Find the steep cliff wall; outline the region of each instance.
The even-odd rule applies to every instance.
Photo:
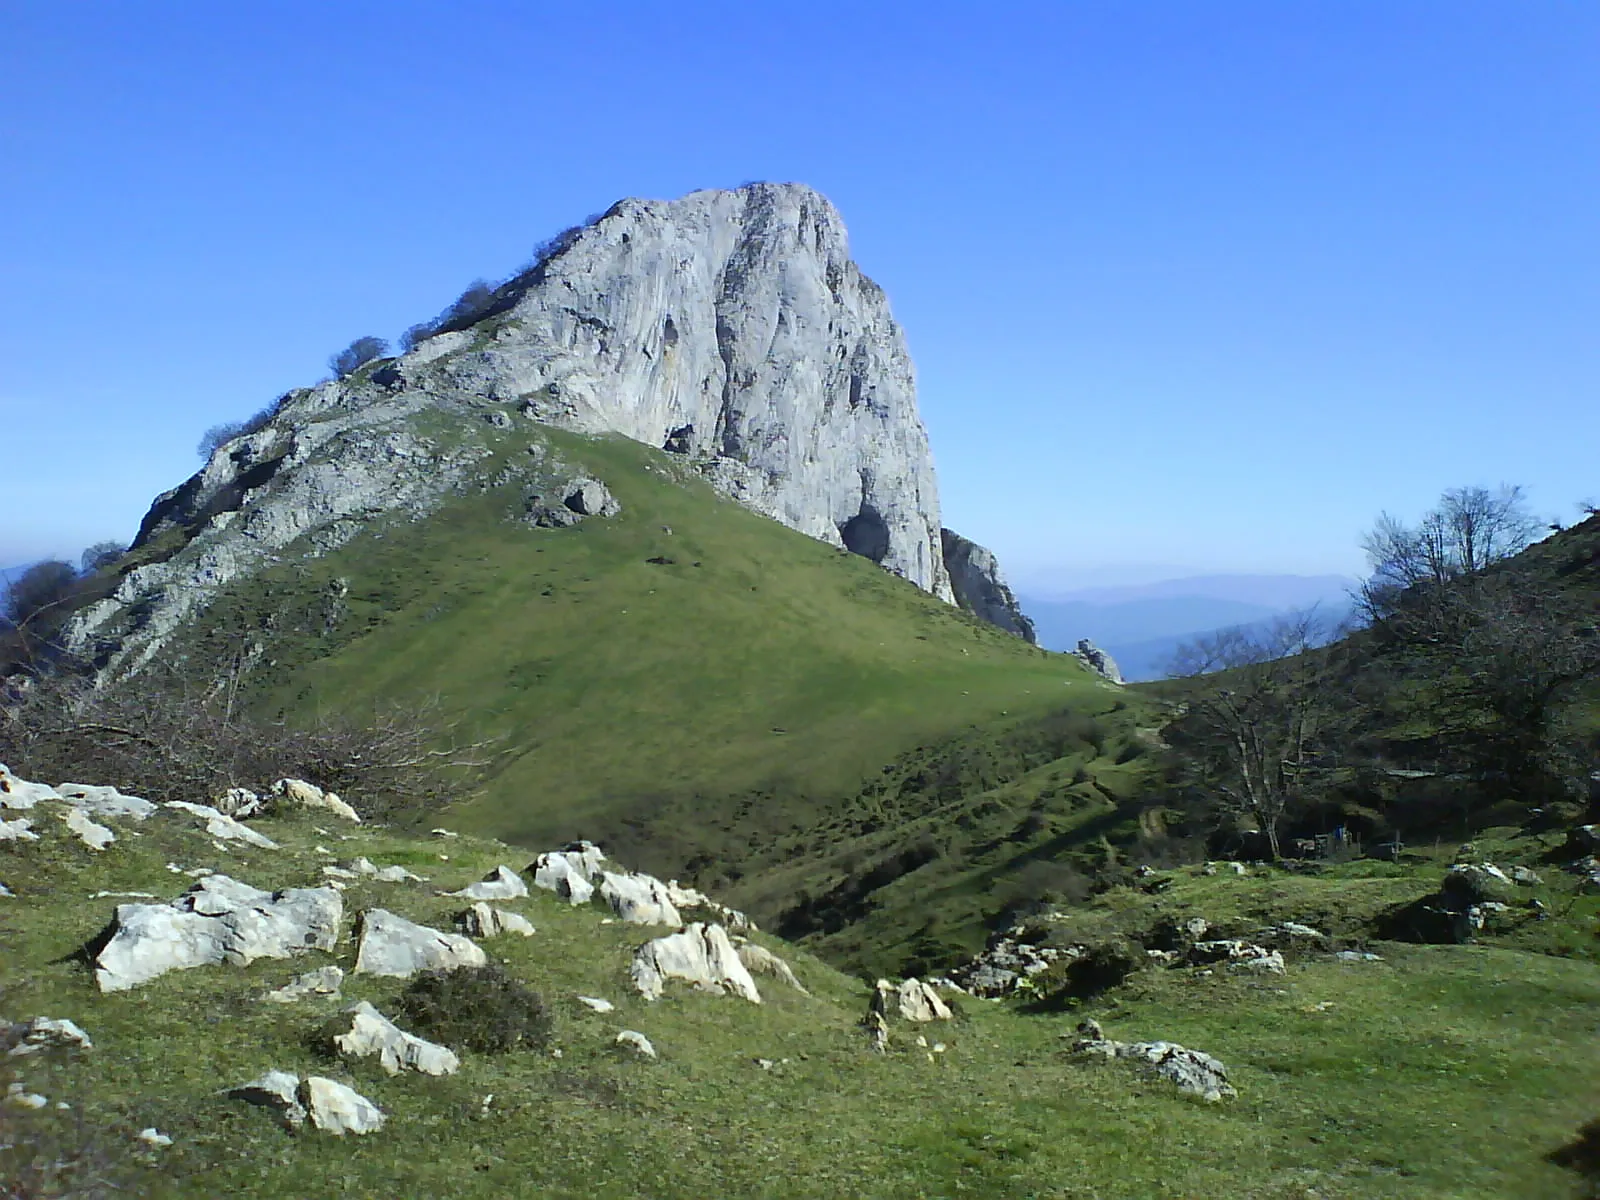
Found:
[[[754,184],[734,191],[703,191],[673,202],[626,200],[563,240],[547,259],[499,289],[470,325],[447,326],[403,356],[367,365],[351,377],[287,394],[263,427],[220,446],[202,471],[154,504],[135,547],[154,560],[129,572],[113,596],[81,614],[71,631],[76,649],[136,666],[218,589],[294,545],[294,552],[328,552],[380,514],[424,515],[449,495],[473,486],[481,445],[440,433],[442,418],[535,421],[587,433],[615,432],[677,453],[727,495],[804,533],[863,554],[942,599],[952,601],[931,455],[916,406],[913,367],[884,294],[850,259],[844,223],[825,197],[801,185]]]
[[[1036,640],[1034,624],[1022,611],[1012,591],[1006,583],[997,560],[991,551],[948,529],[942,529],[942,552],[957,602],[975,615],[1033,644]]]

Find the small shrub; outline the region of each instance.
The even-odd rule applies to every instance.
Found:
[[[495,963],[483,967],[429,972],[417,978],[400,997],[400,1010],[409,1023],[407,1029],[455,1048],[463,1048],[483,1053],[503,1053],[520,1048],[543,1047],[552,1033],[552,1020],[542,996],[521,983]]]
[[[345,349],[330,357],[328,365],[338,379],[347,378],[366,364],[388,354],[388,343],[382,339],[371,336],[364,336],[356,339]]]

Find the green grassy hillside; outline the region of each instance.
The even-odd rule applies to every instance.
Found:
[[[341,999],[265,1005],[259,995],[315,965],[353,962],[349,923],[360,909],[377,905],[443,929],[464,902],[437,895],[504,863],[523,868],[519,852],[485,839],[423,840],[368,826],[347,834],[300,815],[254,822],[281,850],[221,848],[165,812],[93,855],[44,815],[42,842],[0,845],[0,875],[17,894],[0,902],[0,1014],[73,1019],[95,1042],[89,1053],[0,1060],[0,1079],[49,1098],[41,1112],[0,1106],[0,1179],[21,1180],[30,1158],[86,1164],[137,1197],[411,1196],[1096,1197],[1100,1200],[1205,1197],[1417,1200],[1466,1196],[1577,1200],[1580,1179],[1551,1161],[1595,1115],[1600,966],[1532,951],[1515,936],[1476,946],[1410,946],[1369,940],[1372,916],[1436,886],[1444,859],[1332,867],[1320,876],[1176,872],[1165,894],[1117,887],[1067,920],[1130,931],[1162,918],[1203,914],[1222,926],[1295,918],[1317,921],[1384,961],[1344,965],[1321,953],[1292,958],[1286,975],[1258,977],[1202,968],[1149,969],[1093,1001],[1065,1010],[956,997],[956,1020],[923,1028],[895,1021],[887,1055],[874,1054],[860,1025],[869,989],[810,955],[764,935],[758,940],[793,962],[809,997],[763,978],[761,1006],[673,987],[655,1004],[634,995],[626,974],[633,948],[664,930],[624,925],[541,892],[505,905],[533,920],[537,934],[484,943],[514,976],[540,991],[555,1018],[551,1042],[497,1056],[463,1050],[460,1074],[435,1080],[332,1059],[315,1039],[328,1017],[363,998],[393,1017],[404,981],[351,976]],[[101,930],[118,901],[100,890],[177,895],[189,882],[165,866],[209,866],[260,887],[314,885],[323,863],[362,855],[421,873],[428,884],[354,881],[345,895],[346,933],[334,953],[170,973],[129,992],[101,995],[75,952]],[[389,1114],[386,1128],[361,1139],[282,1130],[264,1113],[221,1093],[271,1068],[329,1076],[351,1084]],[[1208,1106],[1123,1064],[1085,1061],[1068,1053],[1076,1023],[1087,1014],[1121,1040],[1171,1039],[1220,1057],[1240,1095]],[[1501,861],[1537,861],[1547,845],[1516,838],[1485,843]],[[661,1056],[650,1062],[614,1046],[620,1028],[645,1033]],[[1546,923],[1583,938],[1594,908]],[[1554,877],[1541,893],[1559,910],[1572,884]],[[157,1152],[134,1138],[149,1126],[175,1139]],[[609,998],[617,1011],[591,1013],[576,996]]]
[[[250,680],[259,710],[302,721],[319,712],[360,713],[392,701],[434,696],[469,736],[497,739],[488,773],[436,819],[539,849],[577,836],[602,840],[642,868],[712,884],[775,921],[805,888],[813,894],[889,866],[889,879],[931,865],[897,903],[870,902],[879,931],[839,944],[854,960],[887,967],[894,954],[914,954],[904,904],[924,905],[931,878],[959,893],[941,916],[943,956],[980,944],[1005,861],[1055,834],[1054,826],[1126,794],[1137,764],[1116,764],[1138,724],[1155,722],[1070,657],[1041,651],[938,601],[866,560],[816,542],[721,498],[676,459],[620,437],[589,439],[526,425],[506,432],[474,422],[444,433],[482,439],[494,454],[479,470],[491,484],[421,521],[382,520],[327,557],[297,558],[231,589],[183,639],[192,663],[230,662],[242,639],[268,647]],[[530,441],[605,481],[623,505],[621,515],[554,531],[521,521]],[[947,823],[933,814],[1054,763],[1057,787],[1015,795],[977,824]],[[933,827],[938,851],[912,863],[905,853]],[[1037,802],[1049,808],[1020,838],[1005,838]],[[952,738],[958,756],[987,758],[985,769],[950,768]],[[978,842],[994,844],[974,876],[966,857]],[[1073,735],[1047,731],[1067,719],[1091,723]],[[1098,757],[1097,784],[1073,775]],[[782,864],[776,885],[754,869]]]

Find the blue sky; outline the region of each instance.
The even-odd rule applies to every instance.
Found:
[[[132,534],[148,501],[195,470],[198,435],[324,373],[327,355],[361,333],[390,337],[441,309],[474,277],[509,273],[541,239],[626,195],[667,196],[754,179],[804,180],[829,194],[846,217],[858,261],[887,289],[916,359],[948,524],[996,549],[1015,577],[1105,581],[1193,571],[1357,572],[1357,538],[1381,508],[1413,517],[1449,485],[1524,483],[1539,510],[1570,519],[1600,481],[1600,7],[1589,3],[1229,2],[1012,5],[486,4],[45,4],[0,0],[0,445],[0,565]]]

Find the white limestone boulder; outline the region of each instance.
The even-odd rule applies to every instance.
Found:
[[[290,1129],[297,1129],[304,1123],[307,1113],[298,1096],[300,1079],[293,1073],[270,1069],[260,1077],[228,1090],[227,1095],[231,1098],[240,1099],[268,1110],[281,1123]]]
[[[587,868],[589,857],[584,851],[551,851],[540,855],[530,867],[536,887],[553,892],[573,905],[588,903],[594,891]],[[604,856],[588,843],[580,843],[592,852],[595,863],[604,862]]]
[[[906,1020],[921,1022],[952,1019],[952,1013],[932,987],[919,979],[909,978],[896,985],[885,979],[877,980],[872,1004],[873,1010],[886,1017],[894,1013]]]
[[[389,977],[406,978],[425,970],[449,970],[486,965],[488,960],[483,950],[467,937],[444,932],[414,923],[382,909],[370,909],[362,914],[355,972]]]
[[[338,997],[345,975],[339,966],[329,965],[302,974],[292,981],[264,995],[262,1000],[273,1003],[293,1003],[308,998]]]
[[[60,818],[70,832],[89,849],[102,852],[117,840],[112,830],[96,822],[81,809],[73,807],[69,807],[60,811]]]
[[[381,1129],[386,1120],[385,1114],[371,1101],[346,1085],[323,1077],[311,1076],[302,1081],[299,1090],[299,1099],[314,1127],[337,1136],[348,1134],[363,1135]]]
[[[210,806],[194,804],[186,801],[170,801],[163,803],[162,808],[188,813],[205,822],[206,834],[221,841],[238,841],[262,849],[278,849],[278,844],[264,835]]]
[[[0,764],[0,809],[23,811],[29,810],[42,800],[59,800],[63,798],[57,790],[49,785],[23,780],[12,774],[4,764]]]
[[[675,933],[649,941],[636,951],[630,970],[632,981],[647,1000],[659,999],[667,980],[675,979],[716,995],[731,993],[755,1003],[762,1002],[754,980],[740,959],[725,930],[720,925],[695,923]]]
[[[784,960],[758,944],[742,938],[734,938],[734,942],[740,960],[752,975],[763,975],[775,978],[805,995],[809,995],[806,988],[801,984],[790,965]]]
[[[358,812],[336,794],[303,780],[284,778],[273,782],[271,793],[282,802],[295,807],[323,810],[342,819],[355,823],[362,823]]]
[[[643,1034],[633,1030],[622,1030],[616,1035],[615,1044],[628,1047],[643,1056],[654,1059],[658,1057],[657,1052],[648,1038]]]
[[[598,890],[601,897],[612,909],[618,918],[630,923],[673,925],[682,925],[684,920],[670,898],[666,884],[650,876],[641,874],[602,872]]]
[[[508,867],[501,864],[481,880],[457,891],[445,893],[450,896],[476,900],[505,900],[521,898],[528,895],[527,886],[517,873]]]
[[[32,831],[32,823],[31,819],[20,817],[10,821],[0,820],[0,842],[40,841],[39,835]]]
[[[536,931],[534,926],[521,915],[493,907],[481,900],[457,917],[458,924],[468,936],[479,938],[489,938],[508,933],[515,933],[525,937],[534,935]]]
[[[123,991],[173,970],[220,964],[243,966],[261,958],[285,958],[311,949],[332,950],[337,942],[343,912],[342,899],[332,888],[291,889],[270,893],[213,873],[168,905],[118,904],[115,919],[95,959],[95,979],[102,992]]]
[[[459,1057],[450,1049],[403,1031],[386,1018],[370,1003],[363,1001],[346,1010],[351,1022],[347,1031],[333,1038],[333,1044],[340,1054],[350,1057],[378,1057],[381,1066],[392,1076],[406,1069],[434,1076],[453,1075],[460,1067]]]
[[[232,787],[214,799],[212,806],[225,815],[238,820],[244,820],[260,814],[264,808],[262,798],[255,792],[243,787]]]
[[[1237,1095],[1236,1089],[1229,1084],[1225,1065],[1209,1054],[1164,1041],[1129,1043],[1091,1036],[1079,1040],[1073,1048],[1077,1053],[1111,1059],[1128,1060],[1148,1065],[1154,1074],[1172,1082],[1182,1091],[1212,1102]]]
[[[0,1046],[8,1058],[18,1058],[56,1050],[80,1051],[93,1049],[93,1044],[88,1035],[71,1020],[37,1017],[29,1021],[16,1023],[0,1031]]]
[[[158,812],[158,806],[143,798],[122,793],[116,787],[63,783],[55,788],[64,801],[96,818],[143,821]]]

